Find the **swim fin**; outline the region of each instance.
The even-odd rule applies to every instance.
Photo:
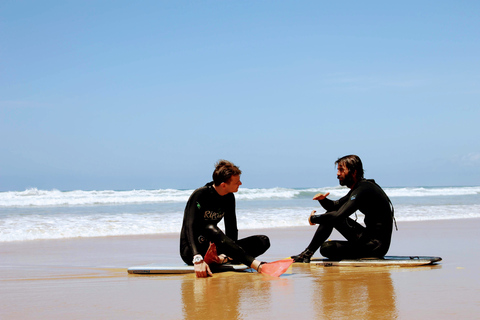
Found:
[[[222,263],[219,258],[217,252],[216,245],[212,242],[210,242],[210,245],[206,253],[203,261],[209,265],[212,263],[220,264]]]
[[[283,259],[285,260],[280,260],[268,263],[265,263],[261,264],[260,273],[268,275],[275,277],[278,277],[287,271],[287,269],[291,266],[294,261],[293,259]]]

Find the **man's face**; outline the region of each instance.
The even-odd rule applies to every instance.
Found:
[[[225,191],[228,193],[233,193],[237,192],[240,185],[242,185],[242,183],[240,180],[240,175],[233,175],[235,176],[231,176],[230,180],[227,182],[225,182]]]
[[[337,177],[339,181],[340,185],[349,187],[353,185],[354,183],[353,173],[350,173],[350,172],[347,167],[343,164],[339,163],[337,169]]]

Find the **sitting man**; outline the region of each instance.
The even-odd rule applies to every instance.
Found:
[[[270,247],[269,237],[262,235],[253,236],[238,240],[238,233],[235,206],[235,197],[233,193],[237,192],[241,183],[240,178],[241,170],[230,161],[220,160],[216,165],[213,175],[213,181],[194,191],[190,197],[185,208],[180,243],[180,254],[184,262],[190,265],[194,265],[196,276],[200,278],[212,276],[210,265],[225,263],[232,259],[236,262],[240,262],[262,273],[275,276],[279,276],[286,271],[293,261],[289,260],[270,263],[260,262],[254,258],[262,254]],[[225,219],[225,234],[217,225],[223,218]]]
[[[348,155],[336,160],[337,170],[337,175],[340,185],[345,186],[351,189],[347,195],[335,201],[326,198],[330,193],[314,195],[313,200],[318,200],[321,205],[327,212],[323,214],[316,215],[313,210],[307,221],[312,225],[318,224],[317,230],[308,247],[300,254],[292,257],[293,261],[308,263],[315,252],[320,248],[320,252],[324,257],[337,260],[348,258],[352,259],[370,257],[385,257],[390,245],[394,218],[391,201],[379,185],[373,180],[364,179],[363,165],[359,157],[355,155]],[[345,237],[346,241],[327,241],[334,228]],[[358,210],[364,214],[365,227],[349,217]]]

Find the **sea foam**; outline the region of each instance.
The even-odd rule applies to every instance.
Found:
[[[110,190],[96,191],[89,191],[77,190],[73,191],[43,190],[33,188],[22,191],[16,191],[0,192],[0,207],[45,206],[74,206],[97,205],[113,205],[151,203],[178,202],[185,203],[188,199],[193,190],[162,189],[152,190],[141,190],[119,191]],[[240,188],[236,196],[237,200],[265,200],[288,199],[310,199],[317,193],[323,193],[330,192],[330,198],[339,198],[347,193],[348,189],[344,187],[323,187],[321,188]],[[453,187],[431,188],[421,187],[417,188],[383,188],[390,198],[399,197],[434,197],[468,195],[480,195],[480,187]]]

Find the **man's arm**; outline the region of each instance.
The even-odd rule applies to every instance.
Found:
[[[200,254],[199,250],[197,249],[194,228],[198,222],[197,217],[200,213],[198,212],[199,200],[198,194],[194,193],[190,198],[187,203],[184,214],[184,231],[190,248],[193,256]]]
[[[327,199],[319,200],[320,204],[329,212],[319,215],[311,215],[309,218],[309,222],[314,224],[329,223],[341,218],[345,218],[349,216],[355,212],[358,208],[358,201],[356,200],[356,196],[352,196],[350,193],[336,201],[334,201]],[[334,210],[329,210],[328,208],[332,209]]]
[[[349,194],[346,195],[338,200],[334,201],[326,198],[330,193],[328,193],[323,196],[319,194],[317,194],[314,198],[313,200],[318,200],[320,204],[325,210],[330,211],[335,211],[339,209],[347,202],[349,198]],[[315,198],[319,198],[317,199],[316,199]]]
[[[233,200],[231,202],[228,208],[224,217],[225,225],[225,232],[226,236],[235,241],[239,240],[238,239],[238,231],[236,215],[236,210],[235,199],[233,195],[232,196]]]

